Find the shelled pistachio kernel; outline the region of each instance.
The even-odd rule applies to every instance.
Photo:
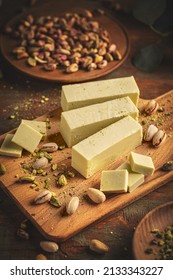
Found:
[[[58,185],[62,186],[67,185],[68,182],[66,176],[63,174],[61,174],[58,179],[57,182]]]
[[[30,183],[34,182],[35,178],[35,176],[31,175],[24,175],[20,177],[19,177],[18,181],[21,183]]]
[[[6,166],[2,163],[0,163],[0,175],[4,175],[6,172]]]
[[[61,205],[57,197],[53,195],[52,196],[49,202],[51,205],[58,208],[62,206]]]
[[[51,170],[54,171],[57,169],[58,165],[57,163],[53,163],[51,166]]]

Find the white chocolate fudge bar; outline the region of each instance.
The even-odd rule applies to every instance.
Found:
[[[90,177],[96,172],[107,165],[114,161],[120,156],[130,151],[134,148],[140,145],[142,140],[142,128],[140,124],[131,117],[128,116],[112,124],[90,136],[72,147],[72,166],[81,174],[86,178]]]
[[[137,120],[138,118],[138,110],[134,104],[129,97],[121,98],[101,103],[83,107],[68,111],[62,112],[61,116],[60,127],[60,131],[68,147],[71,147],[79,142],[103,128],[128,115],[132,117]]]
[[[131,168],[129,163],[126,162],[124,163],[117,168],[116,170],[127,170],[128,172],[128,192],[132,192],[133,191],[144,182],[144,175],[139,173],[133,172]]]
[[[23,148],[20,146],[16,144],[11,141],[14,135],[15,134],[7,134],[5,137],[3,142],[0,148],[0,154],[2,155],[14,157],[21,157]]]
[[[22,120],[22,123],[24,123],[30,126],[34,129],[41,133],[44,137],[45,136],[47,132],[46,124],[47,123],[42,121],[28,120]]]
[[[105,171],[102,171],[101,178],[100,190],[105,193],[123,193],[127,192],[128,182],[128,171],[126,170],[109,170]]]
[[[36,130],[24,123],[21,123],[15,133],[12,139],[12,143],[13,142],[22,147],[26,150],[32,153],[35,150],[39,143],[42,138],[43,135]]]
[[[135,80],[133,76],[130,77],[118,78],[106,80],[87,82],[86,83],[66,85],[62,86],[61,99],[61,106],[63,111],[65,111],[94,104],[103,102],[117,98],[126,97],[124,96],[129,96],[135,105],[137,105],[139,97],[140,92]]]
[[[155,168],[151,157],[136,153],[132,152],[131,151],[129,159],[131,167],[131,169],[135,172],[141,173],[145,175],[153,175]]]

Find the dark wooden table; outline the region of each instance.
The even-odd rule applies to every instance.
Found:
[[[132,248],[132,240],[135,228],[146,213],[157,206],[169,201],[173,201],[173,182],[169,183],[130,205],[124,209],[118,212],[113,214],[104,220],[96,224],[90,226],[81,232],[60,245],[60,250],[54,254],[50,254],[46,253],[48,259],[65,259],[69,260],[78,259],[84,259],[88,260],[97,259],[118,259],[120,260],[133,259]],[[18,126],[22,118],[32,119],[40,116],[49,111],[53,110],[59,106],[59,101],[61,84],[45,82],[29,78],[17,72],[6,64],[1,57],[0,65],[3,75],[0,80],[0,133],[2,134]],[[152,73],[144,73],[135,68],[132,63],[132,58],[136,52],[142,47],[155,42],[160,39],[160,36],[154,32],[147,26],[135,20],[132,15],[127,13],[114,11],[113,16],[123,23],[127,30],[131,43],[130,53],[127,60],[121,67],[105,77],[104,79],[134,75],[140,89],[142,98],[154,98],[172,89],[173,89],[173,58],[172,45],[173,41],[171,37],[164,38],[163,49],[164,47],[164,58],[157,70]],[[9,259],[34,259],[38,253],[42,252],[38,244],[43,238],[33,225],[28,222],[28,231],[30,235],[30,239],[26,241],[16,236],[16,232],[20,224],[25,218],[12,201],[0,189],[0,259],[8,260]],[[17,1],[10,2],[10,8],[8,1],[4,1],[3,5],[0,9],[0,21],[1,27],[6,22],[20,10],[28,7],[28,1]],[[101,240],[110,246],[110,252],[103,255],[98,255],[89,251],[88,244],[89,240],[95,238]],[[101,4],[98,5],[103,8]]]

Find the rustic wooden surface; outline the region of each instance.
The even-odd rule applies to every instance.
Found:
[[[141,199],[120,211],[110,216],[105,220],[89,227],[83,231],[61,244],[60,249],[56,254],[46,254],[49,259],[133,259],[132,250],[132,239],[135,228],[146,213],[155,207],[169,201],[173,201],[173,182],[170,182]],[[18,73],[6,65],[1,58],[0,68],[3,72],[3,77],[0,81],[0,133],[2,134],[16,127],[20,122],[21,118],[26,118],[31,119],[42,115],[55,109],[59,106],[59,99],[61,86],[55,83],[41,82],[27,77]],[[164,55],[164,59],[158,69],[152,73],[145,73],[138,70],[132,65],[131,60],[136,51],[146,45],[154,42],[160,39],[159,35],[155,33],[146,26],[138,22],[129,14],[118,12],[114,12],[114,16],[123,23],[127,30],[131,41],[131,49],[129,57],[121,67],[105,77],[105,78],[124,77],[122,76],[134,75],[141,91],[141,97],[147,99],[156,97],[168,91],[173,89],[173,82],[172,78],[173,68],[172,37],[163,38]],[[0,259],[34,259],[36,254],[41,252],[38,241],[42,240],[42,236],[30,222],[28,228],[30,235],[30,240],[21,240],[16,235],[16,231],[20,223],[26,218],[2,190],[0,190]],[[93,238],[100,239],[109,245],[111,249],[109,253],[101,256],[90,252],[88,248],[88,241]],[[14,2],[14,9],[8,9],[9,5],[8,1],[4,1],[4,5],[0,10],[0,16],[1,24],[5,23],[21,9],[21,2],[16,0]],[[46,96],[49,100],[45,100]]]

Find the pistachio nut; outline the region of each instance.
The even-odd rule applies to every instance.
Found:
[[[55,143],[54,142],[50,142],[50,143],[43,144],[41,148],[42,151],[50,152],[54,152],[58,150],[58,145]]]
[[[103,254],[109,251],[109,247],[104,243],[99,240],[95,239],[92,239],[89,243],[89,248],[93,251],[100,254]]]
[[[27,52],[22,52],[18,53],[16,57],[18,60],[26,58],[30,57],[29,56]]]
[[[93,16],[92,12],[86,9],[83,11],[83,15],[88,18],[92,18]]]
[[[144,140],[147,141],[151,141],[155,134],[157,133],[158,129],[155,125],[152,124],[150,125],[149,126],[144,134]]]
[[[97,189],[93,188],[88,188],[87,193],[87,194],[92,201],[98,204],[101,203],[103,203],[106,199],[106,198],[105,194],[101,191]]]
[[[167,162],[163,165],[161,169],[164,171],[172,171],[173,169],[173,161],[169,161]]]
[[[17,54],[22,53],[26,51],[26,48],[22,46],[20,46],[15,48],[14,48],[12,52],[13,54]]]
[[[117,47],[115,44],[111,44],[109,48],[109,51],[110,53],[115,52],[115,51]]]
[[[31,67],[35,67],[37,64],[37,62],[35,58],[29,57],[28,56],[27,62]]]
[[[44,157],[42,157],[38,159],[32,164],[32,168],[37,170],[38,169],[39,169],[47,167],[48,163],[48,159],[47,158],[43,156]]]
[[[43,64],[43,66],[44,70],[49,71],[54,71],[57,67],[57,63],[49,62],[51,63]]]
[[[112,62],[114,59],[111,53],[107,52],[105,55],[105,59],[109,62]]]
[[[66,176],[63,174],[61,174],[58,179],[57,182],[58,185],[63,186],[67,185],[68,182]]]
[[[24,239],[28,240],[29,238],[29,234],[26,230],[19,228],[17,231],[17,236],[23,239]]]
[[[152,143],[154,147],[158,147],[163,144],[163,143],[166,139],[167,136],[165,131],[161,130],[158,130],[156,134],[154,136],[152,140]]]
[[[40,243],[40,247],[45,251],[50,253],[54,253],[58,251],[59,247],[59,246],[56,242],[50,241],[41,241]]]
[[[97,69],[97,65],[93,62],[89,65],[88,64],[87,70],[90,71]]]
[[[4,175],[6,172],[6,166],[2,163],[0,163],[0,175]]]
[[[121,60],[122,58],[122,56],[120,52],[116,49],[115,51],[110,54],[112,54],[114,59],[117,60]]]
[[[158,106],[159,106],[157,101],[153,99],[154,100],[150,100],[144,107],[144,112],[149,115],[150,115],[156,112],[158,108]]]
[[[48,190],[43,190],[45,191],[40,192],[35,198],[33,201],[33,204],[40,204],[50,201],[51,197],[52,197],[52,193]]]
[[[35,176],[31,175],[24,175],[20,177],[18,178],[20,179],[18,179],[20,183],[30,183],[34,182],[35,178]]]
[[[38,56],[36,56],[34,57],[37,62],[41,64],[43,64],[47,63],[47,61],[42,59]]]
[[[98,63],[97,62],[97,67],[100,69],[102,69],[106,67],[108,63],[107,60],[103,59],[103,60]]]
[[[66,207],[66,210],[67,214],[71,215],[75,213],[79,205],[79,198],[77,196],[73,196],[70,200]]]
[[[67,65],[66,72],[67,73],[73,73],[77,71],[78,71],[79,67],[78,64],[74,63],[70,64],[68,67]]]
[[[37,256],[36,254],[35,260],[47,260],[47,257],[43,254],[38,254]]]

